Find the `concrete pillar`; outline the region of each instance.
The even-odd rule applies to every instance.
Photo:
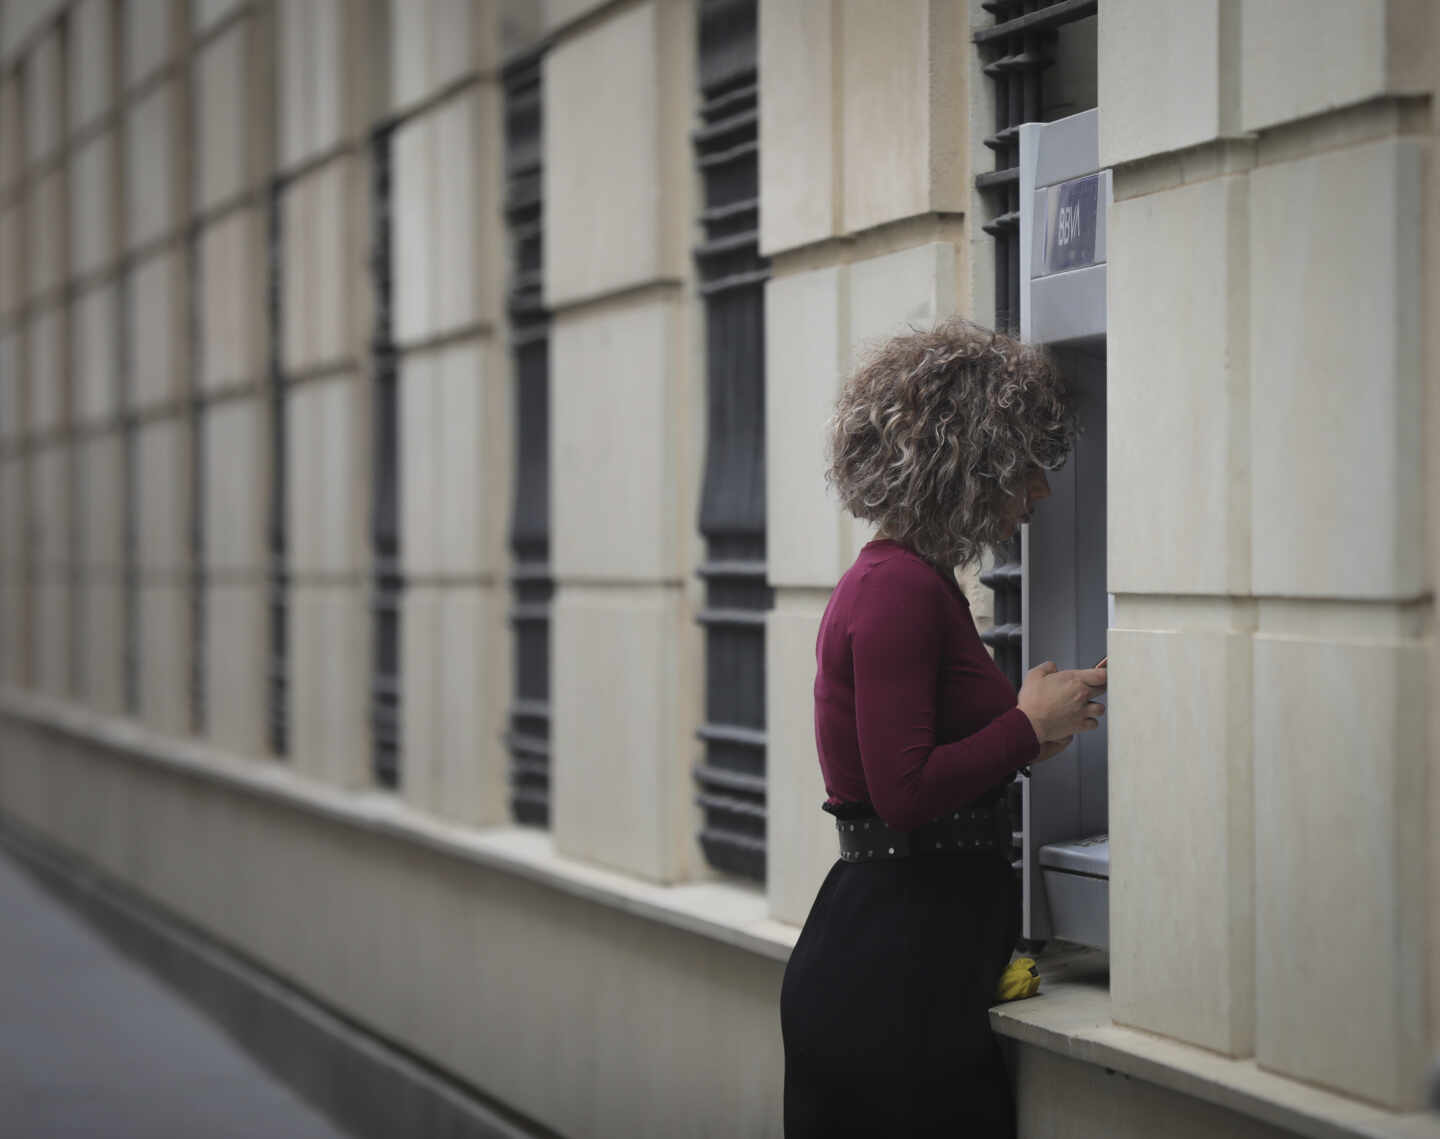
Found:
[[[552,825],[557,849],[657,881],[681,879],[697,861],[691,768],[698,757],[699,632],[694,623],[700,389],[685,293],[695,204],[689,132],[694,98],[695,12],[684,0],[654,0],[625,8],[562,36],[544,60],[545,302],[556,312],[551,337],[552,562],[557,585],[552,631],[553,722]]]

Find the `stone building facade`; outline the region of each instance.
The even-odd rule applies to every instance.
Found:
[[[66,859],[457,1082],[520,1128],[574,1136],[780,1135],[779,985],[785,958],[835,852],[811,735],[814,635],[831,587],[869,534],[838,511],[822,480],[822,428],[841,381],[868,340],[956,313],[1005,324],[1006,191],[995,124],[1099,109],[1101,164],[1114,172],[1109,224],[1108,471],[1110,953],[1099,969],[1053,970],[1045,998],[999,1009],[1027,1136],[1440,1135],[1423,1106],[1440,1033],[1440,726],[1434,616],[1440,513],[1439,198],[1431,169],[1440,23],[1427,0],[5,0],[0,6],[0,837]],[[993,572],[963,581],[982,626],[1006,626]]]

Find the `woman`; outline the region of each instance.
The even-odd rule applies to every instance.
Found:
[[[1003,790],[1018,769],[1057,754],[1075,733],[1097,727],[1104,670],[1060,671],[1050,662],[1030,671],[1018,695],[985,651],[953,572],[1013,535],[1049,490],[1044,471],[1061,465],[1073,441],[1073,422],[1062,379],[1042,351],[956,319],[933,330],[897,336],[874,351],[845,386],[831,424],[829,478],[849,512],[879,527],[830,596],[817,641],[814,724],[829,813],[836,815],[841,855],[821,887],[784,974],[781,1009],[785,1054],[785,1132],[788,1139],[853,1135],[961,1139],[1014,1135],[1014,1110],[1008,1079],[987,1020],[994,989],[1018,935],[1016,885],[1009,861],[1010,826]]]

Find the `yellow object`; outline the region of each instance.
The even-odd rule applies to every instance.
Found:
[[[1017,957],[1010,962],[998,982],[995,997],[997,1002],[1006,1002],[1034,996],[1039,990],[1040,978],[1034,959],[1027,957]]]

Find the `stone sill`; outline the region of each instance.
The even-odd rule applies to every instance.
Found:
[[[1108,957],[1100,952],[1062,948],[1037,959],[1043,982],[1038,996],[993,1007],[990,1014],[993,1031],[1020,1043],[1114,1071],[1312,1139],[1440,1139],[1440,1117],[1430,1112],[1397,1113],[1260,1069],[1254,1059],[1240,1060],[1111,1022]]]
[[[729,881],[706,881],[664,887],[556,854],[548,831],[512,826],[477,828],[443,822],[416,810],[391,793],[369,789],[349,791],[317,783],[270,759],[245,759],[198,741],[165,737],[128,720],[99,714],[82,706],[22,690],[0,687],[0,713],[113,750],[131,759],[247,793],[334,822],[423,847],[488,869],[513,874],[575,897],[714,940],[783,963],[799,935],[798,927],[769,918],[763,889]],[[993,1030],[1017,1043],[1109,1069],[1315,1139],[1440,1139],[1440,1117],[1428,1113],[1398,1114],[1261,1070],[1253,1060],[1234,1060],[1200,1048],[1111,1023],[1106,955],[1057,945],[1038,960],[1044,984],[1038,997],[994,1007],[990,1013]]]
[[[591,902],[712,939],[781,962],[787,960],[800,929],[770,918],[763,888],[726,880],[708,880],[661,886],[557,854],[549,831],[511,825],[479,828],[450,823],[418,811],[394,793],[372,789],[344,790],[300,776],[283,762],[265,758],[247,759],[195,739],[179,739],[150,731],[133,721],[101,714],[77,704],[13,688],[0,688],[0,714],[68,735],[147,763],[302,810],[327,820],[407,842],[490,869],[510,873]]]

